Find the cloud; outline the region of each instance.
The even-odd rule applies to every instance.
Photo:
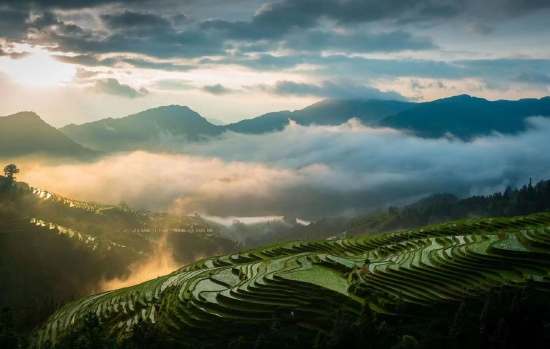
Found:
[[[116,14],[104,14],[100,15],[101,20],[111,29],[123,29],[127,30],[132,29],[148,27],[162,27],[167,28],[171,26],[169,22],[164,17],[149,13],[139,13],[126,10],[125,12]]]
[[[76,83],[81,84],[89,84],[92,80],[91,81],[92,78],[102,74],[109,74],[110,72],[97,71],[93,71],[78,67],[77,68],[72,80]]]
[[[266,92],[284,96],[288,95],[301,96],[315,96],[325,98],[348,99],[358,98],[359,99],[380,99],[405,100],[405,98],[396,92],[383,92],[371,86],[359,85],[347,82],[343,83],[336,83],[329,81],[325,81],[318,85],[305,83],[301,83],[289,81],[279,81],[272,86],[262,85],[251,87],[253,89],[258,89]]]
[[[18,52],[13,50],[13,47],[10,47],[10,45],[5,45],[8,47],[4,47],[0,41],[0,57],[5,56],[9,56],[11,59],[16,60],[25,58],[31,55],[32,55],[32,53],[24,51],[22,52]],[[8,51],[5,50],[5,48],[8,48]]]
[[[56,59],[56,60],[64,63],[81,65],[91,67],[104,66],[113,67],[117,62],[117,60],[112,58],[108,58],[101,60],[96,57],[92,55],[80,55],[72,56],[56,55],[52,55],[52,58]]]
[[[135,67],[139,68],[159,70],[170,71],[188,71],[197,67],[193,65],[188,65],[171,62],[157,62],[148,60],[138,59],[132,59],[126,58],[119,61],[127,63]]]
[[[178,79],[164,79],[162,80],[156,81],[154,84],[155,88],[162,90],[175,90],[173,91],[182,90],[192,90],[197,88],[189,83],[191,83],[191,81]]]
[[[439,81],[431,82],[422,84],[418,79],[411,79],[410,84],[413,91],[416,90],[422,90],[430,88],[446,89],[447,87],[443,82]]]
[[[302,35],[292,35],[285,43],[283,47],[299,51],[322,51],[331,50],[331,51],[364,53],[369,52],[390,52],[408,50],[424,50],[437,48],[430,38],[424,37],[416,37],[407,32],[401,31],[396,31],[377,33],[368,33],[360,32],[348,34],[316,30],[307,32]]]
[[[235,92],[235,90],[227,88],[220,84],[216,84],[214,85],[209,85],[203,86],[203,90],[209,93],[216,95],[221,95]]]
[[[550,85],[550,76],[539,72],[533,71],[523,71],[517,76],[516,80],[520,82],[532,83],[535,84]]]
[[[151,2],[150,0],[81,0],[77,1],[55,0],[0,0],[0,5],[3,5],[20,9],[30,9],[32,8],[44,10],[50,10],[61,9],[65,10],[72,9],[79,9],[92,8],[108,4],[135,4]]]
[[[119,81],[113,78],[109,78],[105,79],[101,79],[95,80],[94,85],[88,89],[90,91],[94,93],[102,94],[106,94],[129,98],[133,98],[142,97],[149,93],[147,89],[143,88],[135,89],[128,85],[120,84]]]
[[[278,216],[291,215],[306,220],[347,213],[355,213],[392,203],[403,203],[431,193],[448,192],[460,195],[491,194],[508,186],[522,185],[531,177],[535,181],[550,178],[550,153],[543,150],[550,146],[550,119],[530,118],[528,131],[517,135],[503,136],[497,134],[477,139],[468,143],[453,139],[424,139],[410,136],[394,130],[368,128],[353,120],[340,126],[301,126],[292,122],[281,132],[258,135],[227,133],[208,142],[183,144],[174,142],[172,150],[184,150],[186,154],[153,154],[142,152],[114,155],[92,164],[69,164],[57,166],[33,166],[21,163],[20,179],[38,187],[43,187],[78,200],[117,203],[122,200],[135,207],[184,214],[197,212],[211,216],[228,217]],[[152,170],[143,173],[144,168]]]

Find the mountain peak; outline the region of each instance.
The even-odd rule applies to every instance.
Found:
[[[439,103],[458,102],[462,102],[483,101],[487,101],[486,99],[473,96],[466,94],[462,94],[460,95],[454,96],[438,99],[434,101],[431,102],[434,103]]]
[[[24,156],[36,154],[62,156],[77,159],[91,159],[96,157],[100,154],[84,148],[47,123],[34,112],[26,111],[4,117],[0,117],[0,147],[3,151],[3,155],[11,157]]]
[[[28,119],[35,119],[42,120],[39,115],[32,111],[23,111],[11,115],[5,116],[5,118],[9,118]]]

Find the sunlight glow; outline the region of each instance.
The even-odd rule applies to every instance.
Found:
[[[6,57],[0,60],[0,70],[10,76],[13,81],[20,84],[32,87],[40,87],[59,86],[71,80],[75,73],[76,69],[74,66],[56,61],[52,58],[50,53],[45,51],[39,51],[27,57],[16,60],[10,59]]]

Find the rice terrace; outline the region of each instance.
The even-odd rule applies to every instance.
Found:
[[[550,342],[550,23],[550,0],[0,0],[0,349],[546,349]]]

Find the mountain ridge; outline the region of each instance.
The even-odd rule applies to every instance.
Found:
[[[107,118],[80,125],[71,124],[58,129],[62,132],[79,143],[91,148],[104,151],[133,151],[138,147],[142,150],[157,150],[165,138],[178,138],[182,140],[198,141],[203,139],[207,136],[214,136],[220,134],[223,130],[218,126],[213,125],[197,113],[186,106],[169,105],[150,109],[120,118]]]
[[[429,102],[421,103],[410,109],[385,118],[379,122],[379,126],[388,127],[408,132],[424,138],[439,138],[450,134],[463,140],[469,141],[477,137],[487,135],[494,131],[504,134],[516,134],[526,130],[526,118],[533,116],[550,116],[550,98],[546,97],[538,99],[502,100],[492,101],[467,95],[459,95]]]

